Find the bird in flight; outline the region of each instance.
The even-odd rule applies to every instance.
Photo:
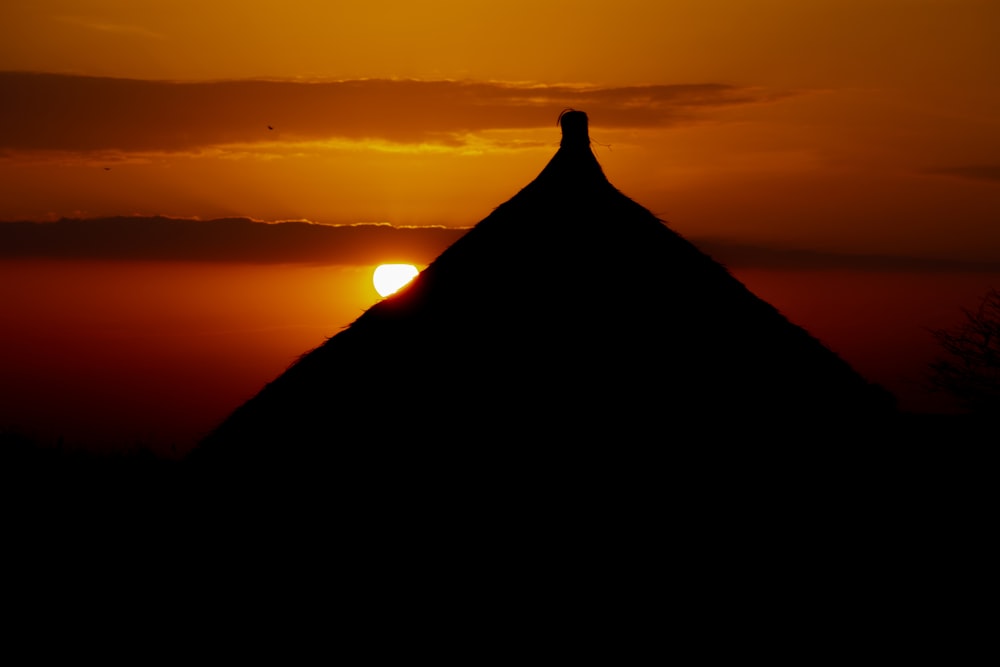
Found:
[[[267,126],[269,130],[273,130],[274,128],[270,125]]]

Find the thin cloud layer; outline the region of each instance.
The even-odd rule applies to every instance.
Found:
[[[995,182],[1000,183],[1000,164],[981,164],[979,165],[969,165],[934,169],[927,172],[931,174],[950,176],[960,178],[974,180]]]
[[[361,265],[395,260],[427,264],[467,230],[457,228],[433,227],[396,227],[386,224],[323,225],[302,221],[265,223],[244,218],[201,220],[160,217],[116,217],[91,219],[65,219],[50,223],[28,222],[0,223],[0,259],[85,259],[108,260],[243,262],[264,264],[285,263]]]
[[[55,222],[0,222],[0,259],[51,259],[238,262],[269,264],[281,263],[366,265],[399,260],[426,265],[467,232],[468,228],[430,227],[398,227],[383,223],[328,225],[302,221],[264,222],[241,218],[202,220],[159,217],[119,217],[88,219],[66,219]],[[718,261],[732,268],[833,269],[928,271],[1000,271],[1000,263],[882,255],[856,255],[800,249],[781,249],[728,242],[716,239],[691,239],[698,247]]]
[[[378,140],[402,143],[459,143],[470,133],[492,130],[534,128],[555,123],[554,111],[568,107],[583,108],[600,116],[602,126],[613,128],[661,127],[696,121],[715,108],[765,102],[781,97],[782,93],[720,84],[662,85],[597,88],[458,81],[366,80],[326,82],[266,81],[170,82],[22,72],[0,72],[0,97],[9,101],[0,107],[0,151],[184,151],[219,145],[332,139]]]

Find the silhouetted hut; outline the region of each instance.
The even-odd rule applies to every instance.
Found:
[[[895,412],[895,398],[857,373],[844,360],[752,292],[720,265],[610,183],[590,147],[587,114],[569,109],[561,115],[562,145],[536,178],[448,248],[404,290],[373,305],[352,324],[307,354],[224,421],[193,453],[192,462],[230,464],[257,462],[266,465],[327,462],[364,452],[375,457],[400,447],[427,452],[439,445],[460,446],[456,451],[482,452],[496,444],[579,451],[584,445],[668,447],[718,441],[778,440],[802,445],[851,433]],[[410,389],[386,406],[386,388],[401,385]]]

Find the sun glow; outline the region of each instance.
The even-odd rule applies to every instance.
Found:
[[[408,264],[384,264],[377,267],[373,274],[373,283],[376,290],[381,297],[386,297],[396,292],[410,282],[419,272],[415,266]]]

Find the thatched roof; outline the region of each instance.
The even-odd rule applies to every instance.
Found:
[[[671,444],[722,433],[802,433],[804,439],[834,426],[894,412],[893,396],[866,381],[830,349],[755,295],[720,265],[610,183],[590,147],[586,113],[570,110],[561,116],[563,138],[559,150],[536,178],[447,249],[404,290],[375,304],[352,324],[307,354],[228,418],[195,452],[194,460],[304,460],[397,442],[478,445],[503,441],[571,445],[582,442]],[[389,407],[379,402],[386,385],[403,382],[411,392]]]

